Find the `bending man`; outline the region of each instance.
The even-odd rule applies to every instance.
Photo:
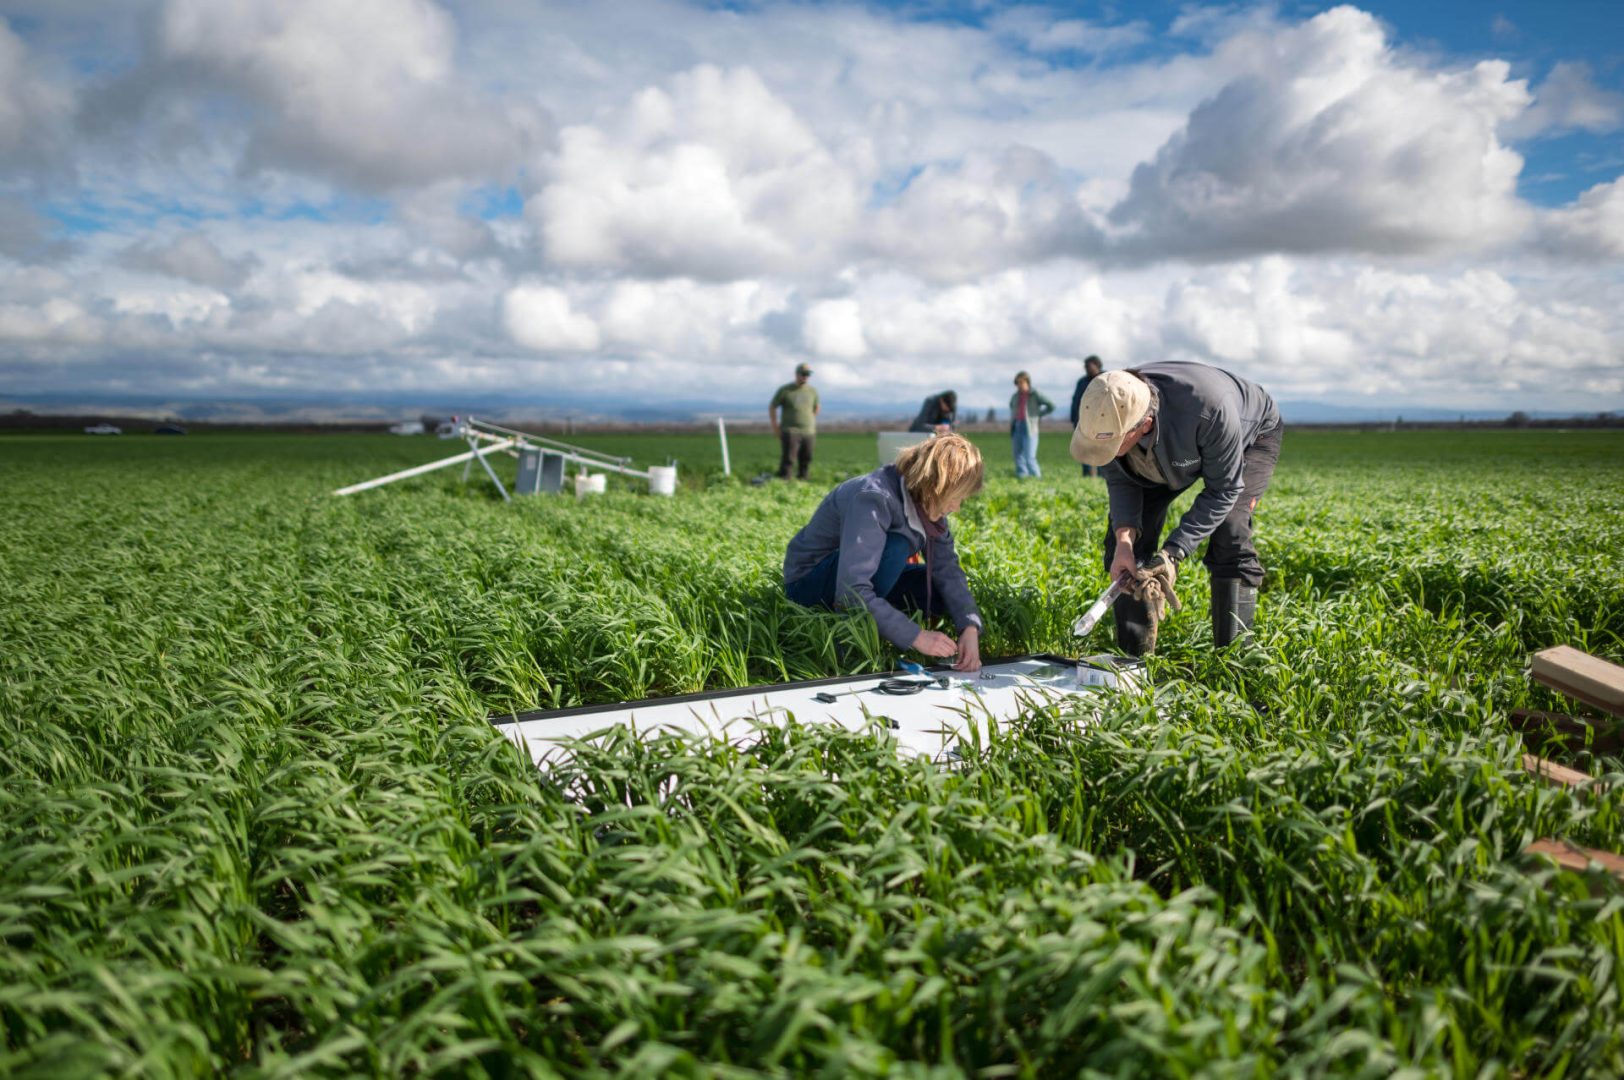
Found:
[[[982,486],[983,466],[979,450],[961,435],[938,435],[900,451],[896,463],[840,483],[823,500],[810,520],[789,542],[782,571],[787,596],[808,607],[866,607],[887,642],[933,657],[954,657],[957,671],[980,669],[979,639],[982,621],[957,558],[954,542],[946,518]],[[927,619],[945,611],[952,619],[960,638],[918,627],[907,612],[920,613]],[[924,565],[909,565],[910,558],[923,549]]]
[[[952,390],[946,390],[930,396],[925,399],[918,414],[908,429],[911,432],[943,434],[949,433],[956,421],[957,394]]]
[[[1204,562],[1211,576],[1214,643],[1225,647],[1251,627],[1264,570],[1252,540],[1252,515],[1267,487],[1280,452],[1283,425],[1271,395],[1256,384],[1209,365],[1170,360],[1097,376],[1090,382],[1082,398],[1070,450],[1075,461],[1102,467],[1109,494],[1109,519],[1104,544],[1105,563],[1112,581],[1126,573],[1142,581],[1150,576],[1170,596],[1179,563],[1207,540]],[[1143,655],[1155,646],[1155,617],[1144,599],[1126,595],[1116,599],[1114,610],[1117,645],[1130,655]],[[1205,486],[1164,542],[1160,539],[1170,502],[1199,479]]]

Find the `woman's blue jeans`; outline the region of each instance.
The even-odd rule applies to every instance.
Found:
[[[927,605],[927,568],[921,564],[909,564],[908,560],[914,552],[913,541],[902,533],[888,533],[878,568],[872,580],[874,592],[902,611],[922,611]],[[839,554],[838,550],[824,558],[802,577],[786,585],[786,595],[793,601],[807,607],[835,608],[837,598],[835,592]]]
[[[1041,477],[1041,472],[1037,460],[1038,433],[1027,421],[1016,421],[1012,428],[1011,439],[1017,477]]]

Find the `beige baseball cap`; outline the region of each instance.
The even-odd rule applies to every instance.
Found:
[[[1070,443],[1070,454],[1075,461],[1089,466],[1102,466],[1113,460],[1126,434],[1141,422],[1149,411],[1151,400],[1150,389],[1144,381],[1127,371],[1115,370],[1096,375],[1089,384],[1079,405],[1079,418]]]

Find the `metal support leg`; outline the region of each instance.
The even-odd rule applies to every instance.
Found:
[[[478,459],[481,464],[500,493],[505,501],[512,502],[511,497],[505,487],[497,476],[486,457],[482,455]]]

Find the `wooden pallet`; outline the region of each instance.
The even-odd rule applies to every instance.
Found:
[[[1624,668],[1568,646],[1558,646],[1536,653],[1532,661],[1532,677],[1547,687],[1616,716],[1624,716]],[[1573,749],[1589,748],[1602,753],[1604,743],[1616,750],[1617,731],[1608,731],[1579,718],[1521,710],[1513,715],[1513,724],[1529,738],[1544,736],[1547,740],[1561,742]],[[1565,869],[1582,874],[1597,866],[1624,883],[1624,855],[1580,846],[1557,838],[1542,838],[1524,849],[1525,854],[1546,856]],[[1523,754],[1523,766],[1530,774],[1573,790],[1587,788],[1597,793],[1607,790],[1590,775],[1530,754]]]
[[[1532,659],[1532,677],[1538,682],[1556,691],[1616,716],[1624,716],[1624,667],[1590,655],[1569,646],[1556,646],[1536,653]]]
[[[1584,873],[1594,864],[1624,882],[1624,856],[1609,852],[1582,847],[1560,839],[1545,838],[1528,845],[1524,850],[1525,854],[1547,856],[1559,866],[1576,873]]]
[[[1519,708],[1511,711],[1509,718],[1511,726],[1522,734],[1527,745],[1536,752],[1549,744],[1570,752],[1587,751],[1596,754],[1618,756],[1624,751],[1624,723],[1598,723],[1561,713]]]
[[[1580,789],[1595,782],[1595,778],[1586,773],[1543,759],[1531,754],[1523,754],[1522,761],[1524,769],[1532,775],[1572,789]]]

